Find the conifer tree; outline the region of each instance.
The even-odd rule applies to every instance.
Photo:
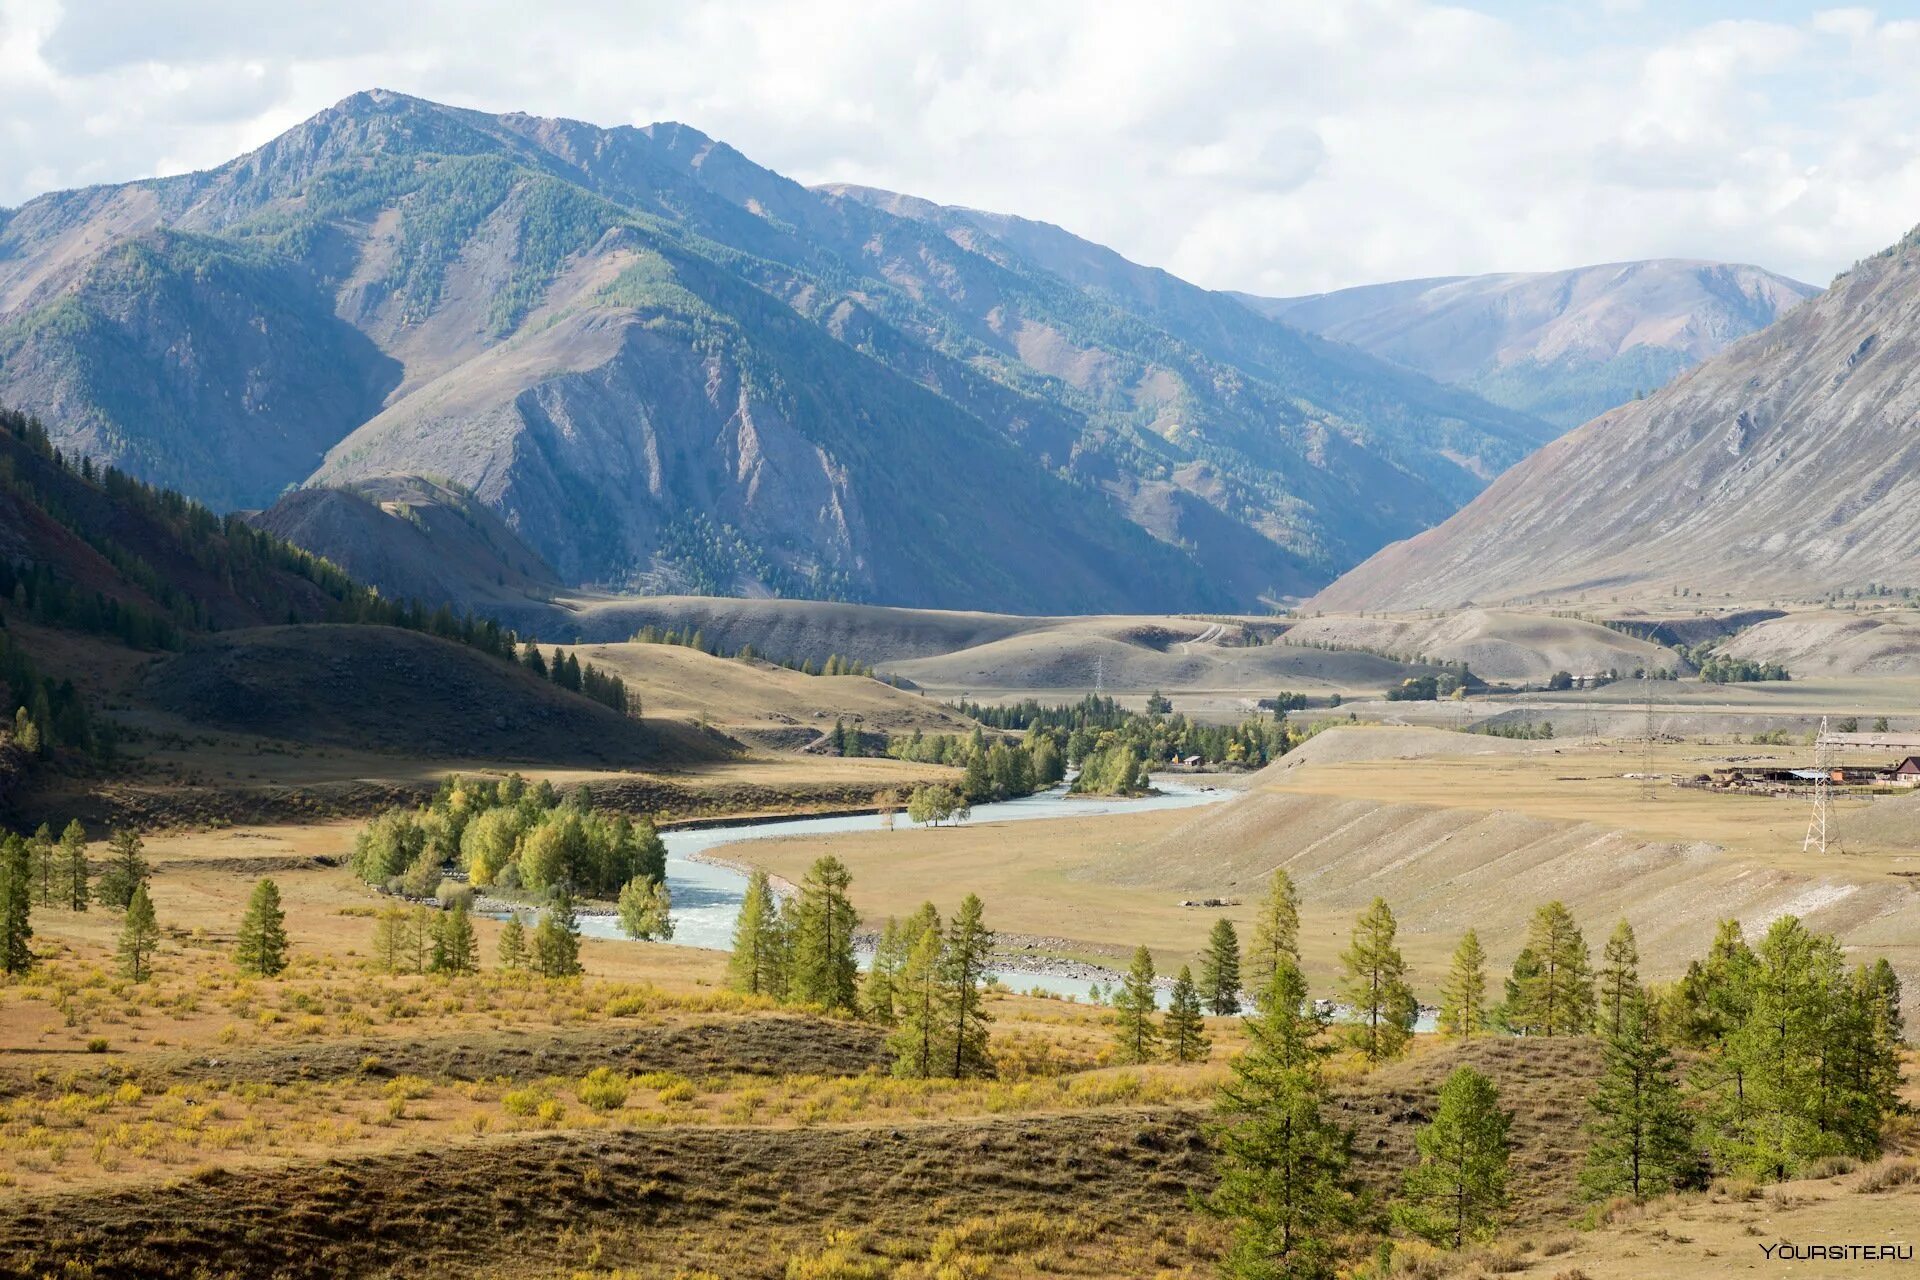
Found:
[[[42,906],[53,906],[57,899],[56,893],[58,880],[55,847],[49,826],[42,823],[28,842],[35,903]]]
[[[532,943],[533,968],[545,978],[574,977],[582,972],[579,956],[579,928],[571,893],[563,887],[554,895],[536,927]]]
[[[852,880],[846,866],[830,855],[817,859],[804,878],[794,918],[792,999],[850,1012],[857,1008],[857,967],[853,947],[853,932],[859,922],[847,894]]]
[[[1580,1184],[1593,1200],[1625,1195],[1639,1202],[1674,1188],[1692,1157],[1689,1119],[1683,1107],[1671,1055],[1659,1037],[1656,1019],[1645,993],[1637,989],[1621,1002],[1606,1039],[1603,1071],[1590,1100],[1589,1152]]]
[[[1610,1036],[1616,1033],[1629,1007],[1641,998],[1638,970],[1639,960],[1635,935],[1630,923],[1623,918],[1617,924],[1605,947],[1599,981],[1599,1029],[1602,1035]]]
[[[897,920],[889,916],[875,945],[873,960],[862,988],[864,1012],[868,1018],[886,1027],[895,1023],[896,986],[912,942],[905,938]]]
[[[394,905],[383,909],[377,915],[371,948],[374,967],[383,973],[392,974],[403,971],[412,949],[410,937],[411,914],[404,906]]]
[[[63,831],[60,841],[60,856],[65,866],[64,883],[68,907],[75,912],[84,912],[92,895],[89,864],[87,856],[85,832],[76,818],[70,821]]]
[[[1517,981],[1520,1006],[1519,1019],[1531,1032],[1551,1036],[1583,1033],[1593,1026],[1594,984],[1587,944],[1564,904],[1555,900],[1538,908],[1530,924],[1526,949],[1538,968],[1523,981]]]
[[[462,902],[443,913],[436,922],[430,968],[433,973],[454,975],[470,974],[478,971],[478,945],[467,906]]]
[[[1494,1082],[1470,1066],[1458,1066],[1442,1086],[1434,1119],[1414,1137],[1420,1160],[1405,1178],[1402,1203],[1396,1207],[1395,1218],[1405,1229],[1432,1242],[1459,1248],[1469,1240],[1491,1236],[1507,1203],[1510,1115],[1500,1109]]]
[[[1487,1029],[1485,956],[1475,930],[1469,928],[1454,954],[1451,968],[1443,990],[1438,1029],[1447,1036],[1467,1039],[1480,1034]]]
[[[827,741],[833,754],[845,756],[846,728],[844,720],[840,718],[836,718]],[[828,674],[837,674],[837,671],[829,671]]]
[[[1327,1120],[1319,1022],[1306,1008],[1306,985],[1290,958],[1285,957],[1256,1001],[1260,1014],[1247,1022],[1248,1050],[1235,1058],[1216,1106],[1217,1185],[1203,1208],[1233,1225],[1234,1239],[1220,1270],[1230,1280],[1321,1280],[1334,1274],[1336,1237],[1358,1218],[1358,1202],[1350,1176],[1351,1134]]]
[[[623,931],[631,938],[638,940],[670,940],[673,935],[670,894],[665,881],[646,876],[635,876],[621,890],[617,904],[618,915]]]
[[[1283,958],[1298,966],[1299,901],[1297,891],[1285,869],[1276,868],[1272,875],[1268,891],[1258,908],[1251,945],[1245,957],[1245,977],[1256,1002],[1270,986]]]
[[[263,879],[256,886],[237,932],[234,961],[241,973],[252,976],[269,977],[277,976],[287,967],[288,938],[285,930],[283,909],[277,885],[270,879]]]
[[[978,984],[985,979],[995,935],[984,924],[982,903],[976,895],[967,894],[949,928],[941,961],[941,981],[948,994],[950,1017],[946,1050],[948,1059],[944,1073],[956,1079],[990,1077],[996,1072],[989,1051],[989,1018],[983,1007]]]
[[[944,1033],[951,1021],[947,1006],[948,989],[941,976],[945,937],[936,926],[919,931],[909,950],[897,981],[897,1023],[886,1044],[894,1057],[894,1075],[909,1078],[929,1078],[939,1073],[945,1041]]]
[[[504,923],[497,945],[497,957],[500,968],[510,971],[524,970],[528,967],[529,959],[526,932],[517,912],[510,912],[508,920]]]
[[[1188,1063],[1203,1060],[1208,1054],[1210,1041],[1205,1032],[1204,1012],[1200,992],[1194,982],[1190,967],[1183,966],[1171,992],[1168,1009],[1163,1020],[1163,1031],[1169,1057],[1175,1062]]]
[[[1115,1035],[1121,1061],[1134,1064],[1150,1062],[1155,1056],[1160,1032],[1153,1019],[1157,1009],[1154,986],[1155,970],[1151,953],[1144,945],[1136,949],[1131,965],[1113,1002],[1116,1012]]]
[[[776,995],[780,986],[777,970],[783,959],[778,945],[779,915],[778,898],[765,871],[756,869],[751,873],[734,929],[732,952],[729,961],[729,982],[733,989],[749,995]]]
[[[1530,1035],[1536,1029],[1527,1022],[1530,1012],[1525,993],[1538,976],[1540,967],[1534,952],[1524,946],[1516,956],[1510,973],[1504,984],[1504,999],[1498,1010],[1498,1022],[1505,1029],[1517,1035]]]
[[[1210,933],[1208,949],[1202,959],[1199,991],[1204,1002],[1216,1016],[1236,1015],[1240,1010],[1241,956],[1238,936],[1232,921],[1222,916],[1215,922]]]
[[[0,845],[0,971],[15,975],[27,972],[33,963],[31,918],[32,880],[29,848],[20,836],[9,834]]]
[[[117,953],[122,973],[131,981],[145,981],[151,974],[151,961],[160,940],[160,932],[146,884],[137,885],[127,908],[118,942]]]
[[[405,928],[405,938],[409,948],[408,962],[414,974],[425,974],[429,970],[438,917],[440,912],[423,904],[416,904],[408,910],[408,918]]]
[[[1777,919],[1754,954],[1750,1009],[1728,1040],[1728,1055],[1740,1066],[1742,1123],[1738,1130],[1722,1129],[1717,1149],[1733,1169],[1749,1177],[1783,1180],[1817,1157],[1844,1152],[1846,1144],[1828,1117],[1844,1110],[1822,1086],[1822,1041],[1829,1030],[1826,1006],[1840,974],[1839,950],[1832,940],[1811,935],[1795,916]]]
[[[116,829],[111,836],[108,862],[99,879],[97,893],[100,901],[107,905],[123,909],[131,902],[133,891],[148,881],[150,873],[143,851],[143,842],[137,833],[127,829]]]
[[[1348,1042],[1372,1064],[1400,1056],[1409,1043],[1418,1011],[1417,1001],[1405,980],[1405,963],[1396,943],[1397,923],[1385,899],[1376,897],[1368,910],[1357,919],[1349,948],[1341,956],[1346,975],[1341,988],[1352,1021],[1344,1028]]]

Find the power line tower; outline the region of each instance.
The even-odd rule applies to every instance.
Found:
[[[1827,718],[1823,717],[1816,739],[1813,788],[1813,810],[1808,830],[1803,843],[1803,852],[1816,849],[1823,854],[1838,850],[1838,836],[1833,823],[1831,803],[1831,783],[1833,747],[1829,739]]]
[[[1654,752],[1656,736],[1654,696],[1652,670],[1649,666],[1643,669],[1643,685],[1644,719],[1642,740],[1641,795],[1643,800],[1651,802],[1657,799],[1654,777]]]

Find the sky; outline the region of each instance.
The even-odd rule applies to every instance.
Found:
[[[252,0],[0,0],[0,208],[53,189],[176,173],[221,164],[357,90],[381,87],[486,110],[569,116],[605,125],[684,121],[801,182],[857,182],[1049,221],[1207,286],[1282,296],[1408,277],[1559,268],[1663,255],[1750,262],[1818,284],[1920,224],[1920,0],[1869,8],[1820,7],[1775,0],[1492,0],[1450,6],[1421,0],[957,0],[914,4],[877,0],[517,0],[336,0],[266,6]]]

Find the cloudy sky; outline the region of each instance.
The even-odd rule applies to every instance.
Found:
[[[546,0],[542,3],[202,0],[0,0],[0,207],[50,189],[178,172],[223,162],[355,90],[380,86],[467,106],[573,116],[604,124],[684,120],[801,181],[854,181],[1049,220],[1208,285],[1283,295],[1408,276],[1554,268],[1654,255],[1746,260],[1817,283],[1920,223],[1920,3],[1824,9],[1774,0],[1494,0],[1451,7],[1419,0],[993,0],[911,4],[874,0]]]

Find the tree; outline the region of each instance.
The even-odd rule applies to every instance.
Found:
[[[1210,1042],[1206,1034],[1201,993],[1194,983],[1190,967],[1183,966],[1173,988],[1163,1023],[1163,1032],[1169,1055],[1175,1062],[1188,1063],[1203,1060],[1208,1054]]]
[[[151,973],[151,960],[160,940],[160,932],[147,888],[144,883],[136,886],[124,918],[117,949],[122,973],[132,981],[144,981]]]
[[[1376,897],[1368,910],[1357,919],[1350,946],[1341,956],[1346,976],[1341,988],[1352,1019],[1345,1032],[1347,1040],[1372,1064],[1396,1057],[1407,1048],[1418,1013],[1418,1004],[1405,980],[1405,962],[1396,944],[1397,922],[1384,899]]]
[[[859,921],[848,896],[852,875],[838,859],[827,855],[815,861],[803,880],[794,919],[792,998],[831,1009],[856,1010],[858,972],[853,947],[853,932]]]
[[[617,907],[622,930],[631,938],[638,940],[669,940],[673,935],[670,894],[665,881],[637,875],[623,887],[619,895]]]
[[[1420,1160],[1405,1178],[1402,1203],[1394,1215],[1404,1228],[1432,1242],[1459,1248],[1471,1239],[1491,1236],[1507,1203],[1511,1115],[1501,1110],[1493,1081],[1470,1066],[1458,1066],[1441,1087],[1436,1115],[1414,1138]]]
[[[1222,917],[1215,922],[1210,932],[1208,950],[1202,959],[1199,992],[1203,1001],[1215,1015],[1226,1016],[1237,1014],[1240,1008],[1241,966],[1240,945],[1235,927],[1229,919]]]
[[[571,893],[563,887],[555,893],[536,927],[532,943],[532,964],[535,971],[548,978],[574,977],[582,972],[579,956],[579,928]]]
[[[979,984],[986,976],[988,960],[994,943],[994,935],[983,923],[983,905],[976,895],[967,894],[949,927],[941,962],[941,980],[948,993],[951,1024],[947,1032],[948,1075],[957,1079],[993,1076],[995,1069],[989,1050],[989,1019],[981,1003]]]
[[[894,1057],[894,1075],[910,1078],[928,1078],[938,1073],[949,1018],[947,1006],[948,990],[941,973],[945,938],[937,925],[920,930],[912,942],[898,980],[898,1017],[896,1029],[886,1042]]]
[[[256,885],[238,930],[235,949],[235,962],[240,972],[252,976],[275,977],[287,967],[288,938],[285,929],[285,917],[277,885],[270,879],[263,879]]]
[[[55,847],[49,826],[42,823],[28,842],[34,900],[38,905],[49,906],[55,904],[57,881]]]
[[[1529,1035],[1533,1029],[1525,1020],[1529,1014],[1525,993],[1530,983],[1537,979],[1540,964],[1531,948],[1523,948],[1516,956],[1508,978],[1504,982],[1504,999],[1497,1012],[1498,1024],[1517,1035]]]
[[[1334,1274],[1334,1237],[1357,1219],[1358,1205],[1350,1177],[1351,1135],[1326,1119],[1326,1092],[1321,1063],[1327,1049],[1319,1041],[1319,1021],[1306,1009],[1306,986],[1295,964],[1285,958],[1256,1002],[1261,1013],[1247,1023],[1248,1050],[1234,1059],[1216,1105],[1217,1186],[1202,1207],[1233,1225],[1234,1240],[1221,1272],[1232,1280],[1321,1280]]]
[[[431,972],[452,975],[470,974],[478,971],[478,945],[468,909],[462,901],[441,914],[435,925],[432,953],[429,966]]]
[[[503,926],[497,945],[497,958],[501,969],[512,971],[522,970],[528,967],[529,959],[526,932],[517,912],[510,912],[509,917]]]
[[[114,830],[110,839],[108,864],[98,880],[97,895],[102,903],[123,909],[130,904],[134,890],[148,881],[150,870],[143,854],[143,842],[137,833],[124,828]]]
[[[906,937],[896,919],[889,917],[875,945],[873,959],[862,990],[865,1015],[881,1025],[891,1026],[895,1021],[896,987],[913,940]]]
[[[405,972],[414,950],[412,936],[412,913],[403,905],[396,904],[381,910],[377,915],[372,946],[374,965],[381,972],[390,974]]]
[[[1255,920],[1252,944],[1246,958],[1246,977],[1257,1000],[1269,988],[1283,958],[1298,966],[1299,899],[1296,889],[1287,871],[1277,868],[1272,875],[1267,895],[1260,904]]]
[[[756,869],[751,873],[734,929],[733,947],[728,966],[729,982],[733,989],[749,995],[776,995],[782,985],[777,972],[784,958],[779,943],[779,903],[766,871]]]
[[[1487,1028],[1485,956],[1475,930],[1469,929],[1454,953],[1450,973],[1443,988],[1438,1027],[1444,1035],[1466,1039],[1481,1033]]]
[[[69,821],[60,838],[60,856],[65,865],[64,883],[69,907],[76,912],[84,912],[92,895],[84,829],[77,819]]]
[[[1590,1100],[1589,1151],[1580,1184],[1592,1200],[1627,1194],[1637,1203],[1674,1188],[1692,1158],[1689,1119],[1682,1105],[1672,1055],[1660,1039],[1653,1011],[1643,991],[1636,988],[1621,1004],[1606,1035],[1603,1070]]]
[[[1136,1063],[1150,1062],[1156,1054],[1159,1031],[1154,1021],[1157,1005],[1154,988],[1155,970],[1151,953],[1144,945],[1136,948],[1131,965],[1113,1002],[1116,1011],[1115,1034],[1121,1062]]]
[[[1641,999],[1642,992],[1639,983],[1637,942],[1630,923],[1623,918],[1617,922],[1604,950],[1602,966],[1599,977],[1599,1029],[1602,1035],[1611,1036],[1617,1032],[1629,1007]]]
[[[1532,1032],[1548,1036],[1584,1033],[1593,1025],[1594,983],[1587,944],[1564,904],[1556,900],[1537,909],[1530,924],[1526,949],[1538,968],[1523,981],[1518,981],[1519,1012],[1509,1014]]]
[[[0,849],[0,970],[10,974],[24,974],[33,963],[31,922],[32,884],[30,853],[26,842],[17,835],[8,835]]]

